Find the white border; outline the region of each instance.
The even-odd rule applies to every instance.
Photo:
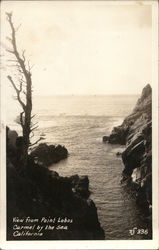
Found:
[[[120,240],[86,241],[6,241],[6,175],[6,168],[5,161],[6,157],[5,142],[5,102],[4,95],[5,91],[3,85],[1,85],[1,120],[0,131],[1,135],[0,146],[0,248],[3,249],[152,249],[159,249],[158,235],[159,233],[158,213],[159,209],[158,198],[159,179],[158,160],[158,0],[154,0],[134,1],[127,0],[125,1],[108,1],[107,4],[110,5],[122,5],[126,4],[130,5],[137,4],[147,4],[152,6],[152,19],[153,29],[152,36],[153,40],[152,51],[153,55],[152,68],[152,77],[153,103],[152,105],[153,109],[152,114],[153,134],[153,142],[152,146],[153,150],[153,211],[153,240]],[[97,0],[98,4],[105,4],[106,1],[99,1]],[[66,1],[61,1],[57,3],[60,4],[68,2]],[[89,3],[89,1],[85,1],[85,5]],[[78,4],[75,1],[74,4]]]

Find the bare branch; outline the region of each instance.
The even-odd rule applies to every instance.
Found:
[[[30,60],[28,60],[28,69],[31,75],[31,71]]]
[[[16,91],[16,92],[20,92],[19,91],[12,79],[11,76],[8,75],[7,78],[9,79],[13,86]]]
[[[5,66],[10,67],[17,67],[17,65],[12,65],[14,64],[10,65],[8,64]]]
[[[15,55],[19,64],[26,79],[26,81],[29,81],[32,86],[31,76],[30,72],[26,70],[28,69],[25,68],[25,64],[24,61],[20,56],[17,49],[16,39],[15,34],[15,30],[12,20],[12,13],[6,13],[8,22],[9,22],[11,28],[12,34],[12,41],[13,51],[9,50],[6,50],[9,52]]]
[[[20,81],[19,91],[22,92],[22,82]]]
[[[30,130],[31,132],[37,129],[39,126],[38,125],[34,127]]]
[[[11,62],[17,62],[17,60],[9,59],[6,61]]]
[[[35,114],[31,116],[31,120],[32,119],[37,115]]]
[[[8,52],[14,54],[14,51],[7,49],[5,50]]]
[[[25,50],[23,50],[22,55],[23,60],[24,64],[26,59],[25,58]]]
[[[24,128],[24,124],[23,117],[24,111],[20,113],[20,123],[22,127],[23,128]]]
[[[12,12],[6,12],[7,19],[9,22],[9,18],[13,17],[12,16]]]
[[[30,139],[34,137],[34,132],[32,130],[31,133],[33,135],[30,135]]]
[[[31,153],[36,147],[37,146],[31,147],[33,146],[29,146],[29,149]]]
[[[30,143],[30,147],[34,146],[35,145],[39,143],[37,142],[41,142],[39,141],[46,139],[44,137],[40,137],[36,142],[32,143]]]
[[[21,87],[20,89],[17,88],[14,82],[11,77],[11,76],[8,75],[7,77],[11,83],[15,90],[17,95],[17,98],[23,109],[24,111],[26,108],[26,107],[22,100],[21,99],[20,95],[21,91]]]
[[[12,39],[10,37],[6,37],[7,40],[11,43],[12,43]]]
[[[21,26],[21,24],[14,30],[17,32]]]
[[[39,123],[37,122],[36,122],[33,124],[32,122],[31,127],[33,127]]]
[[[31,67],[30,65],[30,72],[32,69],[35,65],[34,63]]]
[[[22,72],[21,68],[18,67],[20,66],[15,65],[17,66],[17,70],[18,70],[20,74],[23,74],[23,70]]]

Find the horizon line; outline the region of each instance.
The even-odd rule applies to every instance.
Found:
[[[53,96],[56,97],[68,97],[66,96],[71,97],[83,97],[81,96],[86,97],[88,96],[91,97],[89,96],[93,97],[108,96],[137,96],[141,94],[139,93],[136,93],[132,94],[45,94],[47,95],[41,94],[37,94],[33,95],[33,99],[36,95],[37,98],[37,96],[41,96],[46,97],[44,96],[49,97],[47,96],[51,97]]]

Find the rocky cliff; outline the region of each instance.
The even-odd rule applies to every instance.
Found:
[[[141,96],[138,100],[135,107],[130,115],[124,119],[123,123],[119,126],[114,128],[109,136],[104,136],[103,141],[114,144],[121,144],[126,145],[126,148],[122,154],[122,159],[124,164],[123,177],[123,181],[127,180],[131,181],[134,185],[136,192],[136,201],[139,206],[143,209],[144,213],[148,215],[150,211],[152,204],[152,90],[149,84],[143,89]]]
[[[44,164],[45,153],[47,156],[47,162],[56,162],[59,157],[61,150],[67,153],[65,149],[59,147],[59,151],[52,146],[51,148],[44,144],[41,146],[30,155],[26,172],[21,171],[21,167],[18,162],[17,134],[14,130],[14,132],[8,131],[7,136],[7,217],[7,240],[41,240],[45,239],[52,240],[99,240],[104,239],[104,232],[100,225],[95,204],[89,197],[89,181],[87,176],[81,176],[61,177],[57,172],[49,170]],[[40,231],[37,230],[38,226],[44,228]],[[38,157],[38,161],[35,161],[35,157]],[[39,158],[43,163],[39,164]],[[17,221],[19,220],[24,222]]]

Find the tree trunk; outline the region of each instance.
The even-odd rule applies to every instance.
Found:
[[[22,55],[20,55],[17,48],[16,39],[16,31],[17,31],[14,26],[12,20],[12,13],[6,13],[8,22],[9,22],[11,29],[11,37],[7,37],[10,42],[12,46],[12,50],[7,50],[8,52],[15,56],[17,65],[16,65],[19,75],[19,80],[18,78],[19,84],[15,83],[11,76],[8,76],[8,78],[16,92],[18,102],[19,102],[22,108],[23,112],[20,113],[20,123],[22,128],[23,136],[23,142],[21,148],[20,164],[24,169],[27,167],[28,159],[28,150],[31,145],[33,145],[37,144],[39,141],[43,139],[44,138],[41,138],[34,143],[32,144],[30,142],[30,135],[32,131],[36,129],[35,124],[32,124],[31,119],[32,121],[31,111],[32,113],[32,83],[31,72],[31,68],[29,64],[29,60],[27,66],[26,65],[25,51],[23,51]],[[23,103],[24,97],[25,95],[25,100]]]
[[[31,124],[31,120],[32,102],[32,90],[31,86],[32,86],[31,76],[29,74],[27,78],[27,79],[26,94],[27,92],[26,98],[26,102],[25,115],[23,127],[23,142],[24,140],[23,147],[23,151],[24,167],[24,169],[27,164],[28,156],[28,149],[30,144],[30,140]]]

